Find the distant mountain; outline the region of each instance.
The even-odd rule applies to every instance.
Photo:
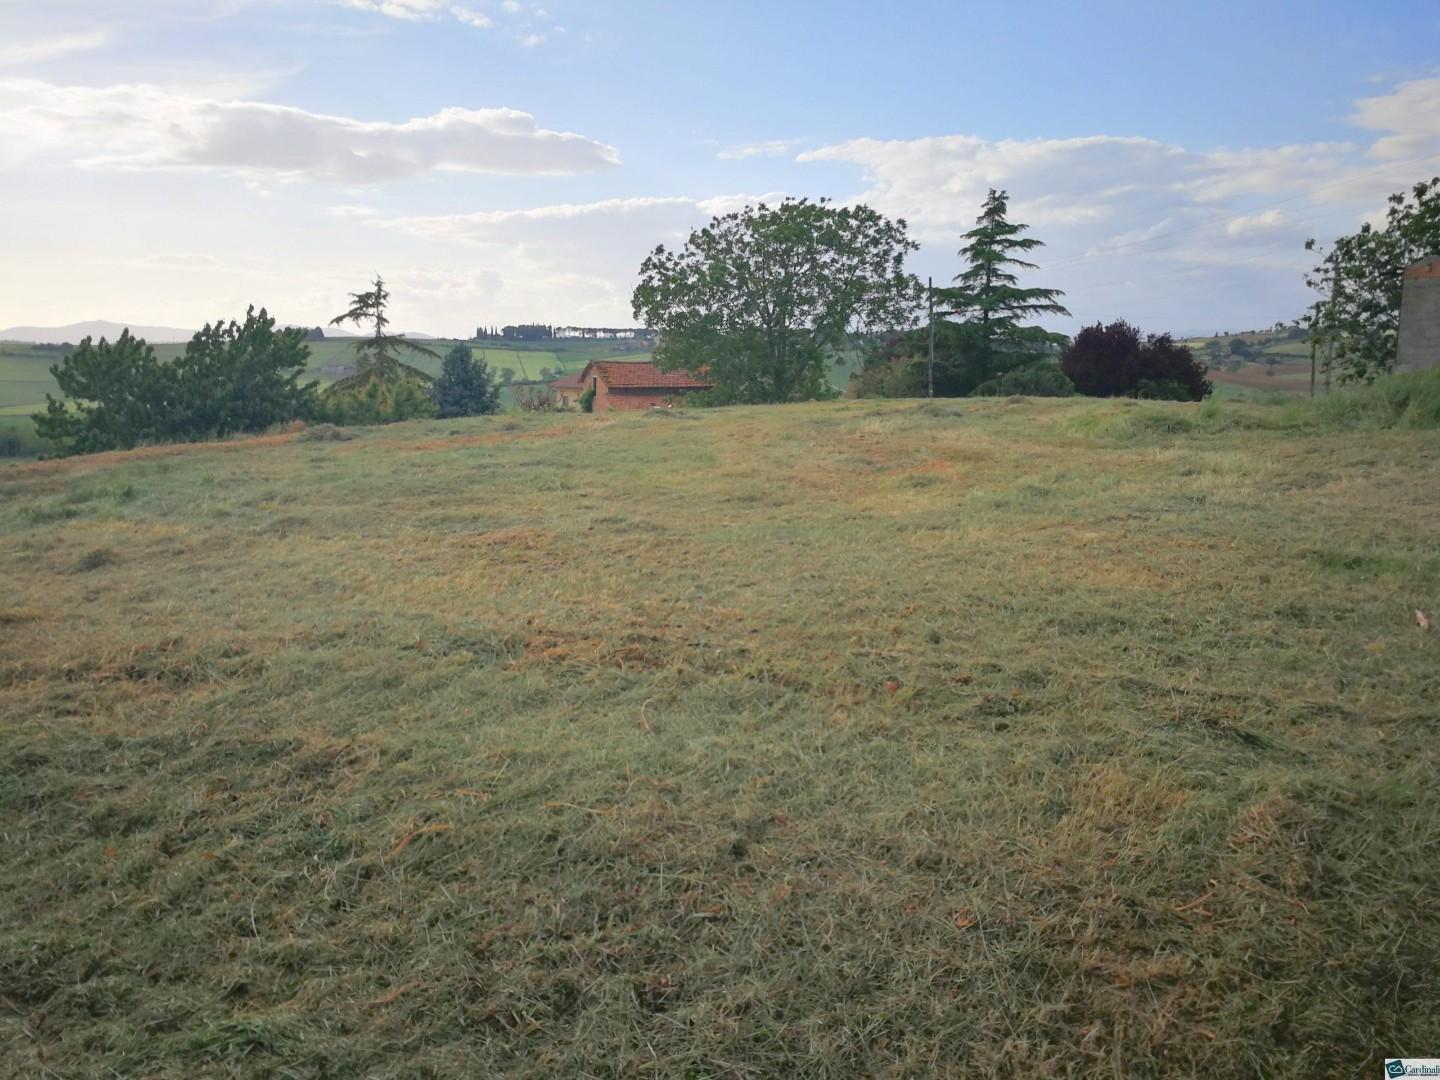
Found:
[[[0,329],[0,340],[34,343],[78,342],[88,336],[98,339],[102,336],[113,341],[129,325],[132,335],[152,344],[188,342],[194,334],[194,330],[165,327],[143,326],[99,320],[94,320],[57,327],[35,327],[19,326]]]

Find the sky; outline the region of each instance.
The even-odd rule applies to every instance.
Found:
[[[919,245],[910,269],[944,282],[960,270],[956,250],[991,186],[1009,191],[1012,215],[1045,243],[1021,284],[1063,288],[1073,318],[1047,320],[1053,330],[1125,317],[1145,329],[1189,334],[1267,326],[1305,310],[1306,238],[1325,241],[1383,217],[1386,195],[1440,173],[1440,5],[1413,1],[992,3],[595,0],[0,0],[0,325],[59,325],[93,318],[190,328],[262,305],[284,323],[323,324],[377,273],[390,285],[396,328],[452,336],[507,322],[626,326],[639,263],[658,243],[673,247],[716,214],[789,195],[864,203],[905,221]]]

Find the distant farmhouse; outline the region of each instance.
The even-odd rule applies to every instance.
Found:
[[[650,362],[591,361],[578,376],[578,386],[572,391],[577,397],[589,389],[595,390],[592,411],[599,413],[614,410],[635,410],[669,406],[691,393],[712,388],[714,383],[695,373],[683,371],[662,371]],[[551,387],[559,398],[562,392],[552,382]]]
[[[584,381],[585,371],[581,370],[552,381],[548,385],[554,397],[556,405],[561,408],[573,408],[578,406],[580,396],[583,392],[585,385]]]

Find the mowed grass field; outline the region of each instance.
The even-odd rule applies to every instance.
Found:
[[[0,467],[0,840],[0,1057],[5,1077],[595,1077],[1358,1076],[1379,1070],[1382,1056],[1440,1047],[1440,641],[1414,614],[1440,608],[1440,446],[1434,430],[1344,427],[1301,406],[997,400],[861,402],[617,416],[501,417],[271,437]]]

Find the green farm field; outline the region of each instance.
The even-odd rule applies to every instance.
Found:
[[[1415,618],[1440,607],[1440,384],[1412,380],[1314,405],[1063,400],[866,401],[609,416],[505,416],[284,435],[0,466],[0,838],[0,1056],[6,1077],[1183,1077],[1365,1076],[1390,1052],[1440,1046],[1440,800],[1435,797],[1439,638]]]
[[[43,351],[24,343],[0,342],[0,439],[15,436],[32,452],[43,448],[35,436],[31,415],[44,409],[46,393],[59,396],[59,389],[48,369],[62,359],[57,352]],[[549,347],[493,347],[487,343],[470,343],[475,355],[485,359],[497,377],[504,368],[513,368],[517,380],[538,379],[543,368],[563,374],[578,371],[593,359],[631,361],[649,359],[650,353],[636,351],[633,342],[568,339],[549,343]],[[308,376],[325,385],[339,377],[335,366],[350,363],[353,357],[353,339],[329,339],[309,344],[311,352]],[[441,359],[415,355],[409,362],[433,375],[439,372]],[[181,344],[156,344],[155,353],[162,360],[172,360],[184,350]],[[456,342],[449,340],[422,342],[441,355]],[[513,395],[508,387],[502,390],[502,401],[507,407],[513,404]]]

